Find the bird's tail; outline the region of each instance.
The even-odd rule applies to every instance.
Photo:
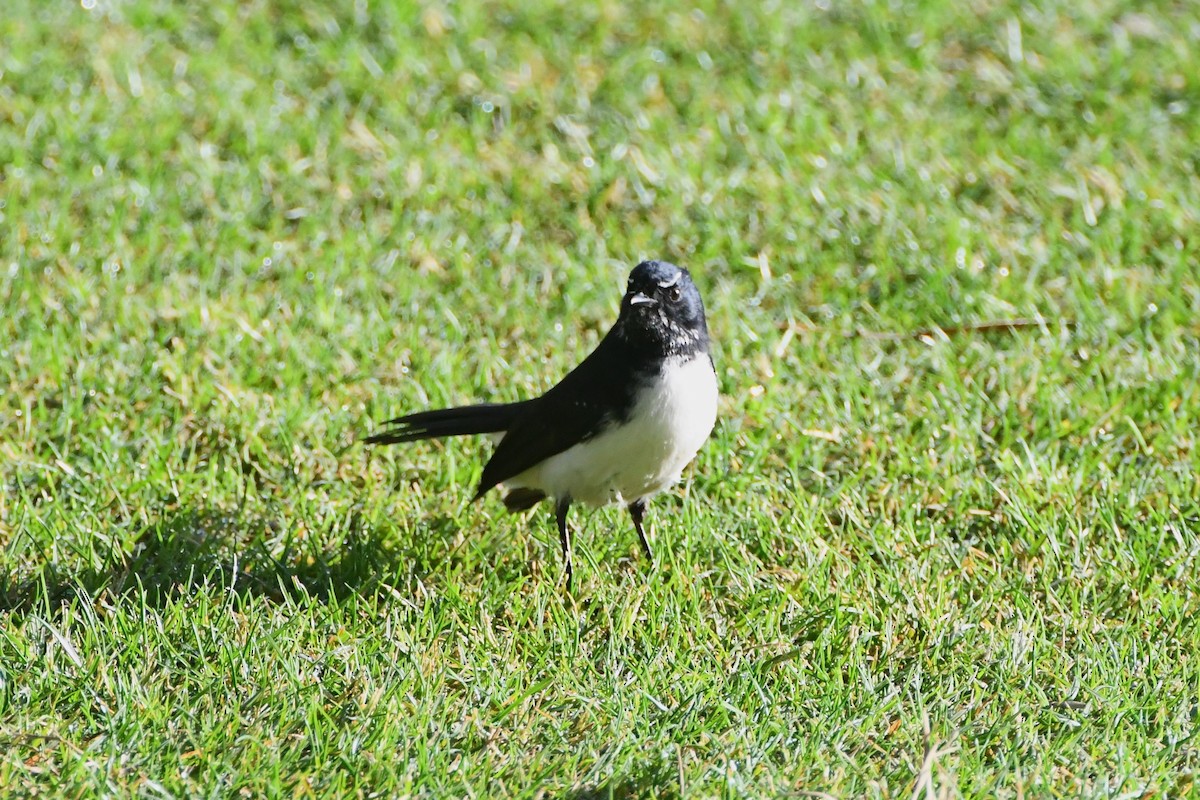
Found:
[[[367,437],[363,440],[369,444],[394,444],[440,437],[503,432],[509,428],[524,406],[524,402],[505,404],[482,404],[420,412],[402,416],[389,420],[383,424],[392,428]]]

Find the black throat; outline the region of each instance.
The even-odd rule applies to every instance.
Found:
[[[710,344],[707,328],[702,320],[697,324],[685,326],[658,313],[654,309],[639,315],[622,315],[609,334],[622,343],[638,360],[655,361],[673,357],[687,357],[708,353]]]

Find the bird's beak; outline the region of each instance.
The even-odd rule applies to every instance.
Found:
[[[636,292],[630,296],[630,305],[635,306],[648,304],[653,306],[658,304],[656,300],[641,292]]]

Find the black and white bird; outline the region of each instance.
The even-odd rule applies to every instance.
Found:
[[[366,438],[370,444],[392,444],[446,436],[490,433],[499,443],[485,467],[474,500],[500,484],[508,491],[503,501],[510,512],[528,509],[547,497],[553,498],[569,591],[573,572],[567,513],[572,502],[595,506],[625,503],[647,557],[654,557],[642,525],[649,498],[676,483],[714,427],[717,412],[718,390],[702,299],[687,270],[663,261],[644,261],[631,271],[618,319],[593,352],[557,384],[538,398],[506,404],[483,404],[414,413],[384,423],[392,428]]]

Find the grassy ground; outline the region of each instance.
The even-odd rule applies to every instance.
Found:
[[[650,4],[211,2],[6,0],[0,27],[0,794],[78,796],[716,796],[1176,796],[1194,790],[1200,686],[1200,445],[1200,14],[1191,3],[1074,2]],[[647,563],[623,512],[577,513],[577,589],[566,596],[549,509],[505,517],[497,497],[467,503],[488,447],[476,439],[367,452],[355,441],[388,415],[447,403],[523,397],[544,389],[588,351],[611,322],[628,267],[649,255],[691,266],[709,306],[723,396],[719,426],[681,487],[651,505],[658,564]],[[1045,320],[1016,330],[969,328],[1015,317]]]

